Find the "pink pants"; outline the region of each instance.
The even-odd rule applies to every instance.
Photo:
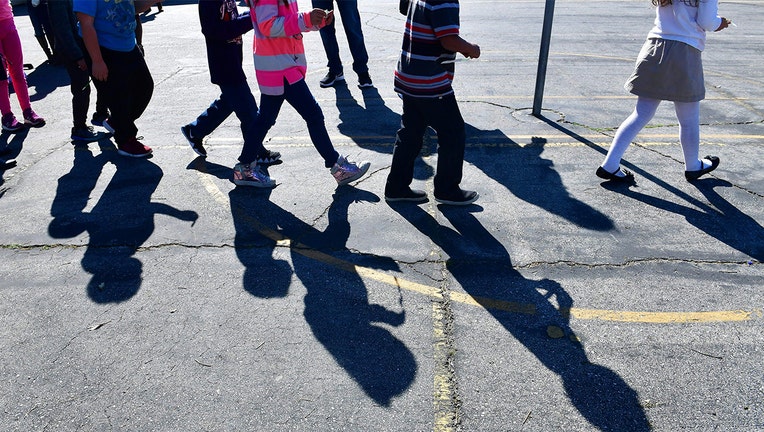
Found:
[[[13,19],[0,20],[0,53],[4,57],[12,83],[22,111],[31,107],[31,104],[23,68],[23,54],[20,39]],[[4,115],[11,112],[9,89],[7,82],[0,82],[0,114]]]

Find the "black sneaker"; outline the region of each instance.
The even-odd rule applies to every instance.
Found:
[[[385,191],[385,200],[388,202],[397,202],[401,201],[416,202],[425,202],[428,200],[426,192],[421,190],[417,190],[406,187],[405,189],[397,192]]]
[[[360,74],[359,75],[359,81],[358,88],[362,89],[367,88],[372,88],[373,86],[371,78],[368,72]]]
[[[195,153],[200,156],[205,157],[207,156],[207,153],[204,147],[203,148],[202,138],[197,137],[193,137],[191,133],[191,125],[185,125],[180,128],[182,133]]]
[[[103,122],[110,117],[108,113],[101,113],[95,112],[92,117],[91,122],[92,125],[96,126],[103,127]]]
[[[320,87],[325,88],[331,87],[335,85],[335,83],[340,82],[345,80],[343,72],[336,74],[331,73],[333,72],[328,72],[324,78],[320,80]]]
[[[273,165],[282,163],[281,158],[281,153],[272,151],[266,149],[265,152],[257,157],[256,162],[259,165]]]
[[[85,143],[93,142],[97,141],[105,136],[106,134],[99,132],[95,132],[93,127],[89,126],[78,128],[72,128],[71,135],[70,137],[72,141],[84,142]]]
[[[17,164],[16,160],[12,158],[8,159],[4,159],[0,158],[0,170],[6,170],[13,167],[17,166]]]
[[[479,195],[476,191],[468,191],[457,188],[457,189],[450,193],[440,196],[436,192],[435,197],[436,201],[442,204],[460,206],[464,206],[469,205],[473,203],[478,199]]]

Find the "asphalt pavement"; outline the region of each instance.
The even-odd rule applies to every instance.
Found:
[[[235,186],[230,178],[243,141],[234,116],[207,139],[208,158],[197,158],[179,131],[219,95],[209,78],[195,1],[164,1],[164,13],[143,16],[145,55],[155,81],[153,100],[137,124],[154,157],[140,160],[119,156],[111,139],[85,145],[70,142],[71,100],[65,69],[47,64],[23,7],[16,7],[16,23],[21,35],[33,108],[48,121],[44,127],[0,136],[0,145],[18,164],[0,173],[0,431],[678,431],[764,431],[763,319],[764,255],[764,57],[764,3],[758,0],[723,1],[719,11],[738,26],[709,36],[704,58],[707,99],[701,103],[701,154],[719,155],[721,167],[695,183],[686,182],[673,107],[665,102],[625,155],[624,166],[636,173],[636,186],[611,186],[594,175],[620,122],[632,111],[635,99],[622,88],[653,19],[649,0],[557,0],[541,113],[532,113],[545,1],[539,0],[462,1],[461,36],[481,46],[481,58],[457,61],[455,91],[468,130],[463,186],[481,193],[475,205],[461,208],[438,205],[432,198],[432,179],[437,160],[437,137],[429,133],[412,186],[429,191],[429,202],[387,204],[382,196],[402,106],[391,85],[405,21],[393,0],[359,2],[375,89],[358,90],[343,30],[338,29],[347,85],[322,90],[317,83],[327,71],[319,34],[306,33],[309,85],[324,112],[330,136],[339,152],[372,163],[367,177],[339,189],[312,145],[303,120],[286,105],[264,144],[283,155],[283,163],[268,169],[278,186],[267,190]],[[245,70],[257,94],[251,56],[245,54]],[[20,116],[14,93],[10,104]]]

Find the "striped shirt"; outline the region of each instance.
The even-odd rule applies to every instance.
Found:
[[[250,8],[250,13],[254,26],[255,34],[253,51],[256,76],[261,93],[271,95],[284,95],[284,80],[291,84],[299,81],[305,77],[307,69],[307,65],[302,37],[302,32],[319,29],[311,25],[309,13],[302,13],[298,11],[297,0],[288,0],[287,4],[282,0],[252,0]]]
[[[395,75],[395,92],[410,96],[432,98],[439,97],[453,93],[452,83],[454,72],[454,63],[440,63],[444,60],[452,60],[456,58],[456,54],[443,48],[437,39],[449,36],[459,35],[459,0],[410,0],[401,54]]]

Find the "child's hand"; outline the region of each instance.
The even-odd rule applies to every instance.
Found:
[[[481,53],[480,48],[477,44],[469,44],[468,46],[469,48],[463,51],[462,52],[463,55],[468,58],[479,58]]]
[[[722,20],[720,26],[714,31],[720,31],[726,28],[731,24],[731,20],[725,19],[727,18],[722,17],[721,20]]]
[[[315,8],[309,12],[310,19],[311,25],[317,27],[321,27],[327,17],[327,12],[323,9]]]
[[[334,14],[333,15],[333,10],[328,10],[323,25],[322,23],[322,27],[328,25],[329,25],[333,22],[333,18]]]

